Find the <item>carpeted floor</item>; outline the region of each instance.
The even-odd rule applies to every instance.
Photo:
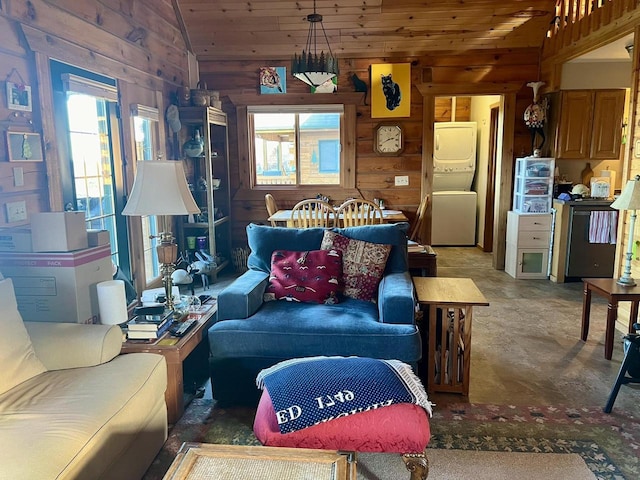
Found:
[[[595,480],[596,477],[578,454],[561,454],[452,450],[430,448],[428,455],[430,466],[428,480],[435,480]],[[409,475],[399,454],[358,454],[358,473],[357,480],[408,480]]]
[[[431,421],[432,437],[429,448],[451,450],[532,453],[578,454],[597,479],[615,480],[640,478],[640,417],[618,410],[609,415],[603,414],[600,407],[589,408],[501,406],[460,403],[434,408],[434,415]],[[214,402],[209,399],[195,399],[179,423],[171,430],[168,441],[146,474],[143,480],[160,480],[168,468],[181,444],[186,441],[244,445],[260,445],[252,432],[253,410],[248,408],[224,409],[214,408]],[[513,462],[521,461],[513,457]]]

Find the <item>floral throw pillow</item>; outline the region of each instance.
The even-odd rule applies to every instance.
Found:
[[[328,230],[324,232],[321,249],[342,251],[342,275],[344,286],[344,295],[352,298],[375,302],[378,285],[383,275],[387,260],[391,250],[391,245],[371,243],[365,241],[352,239]]]
[[[342,252],[330,249],[310,251],[289,251],[277,250],[273,252],[271,261],[270,282],[264,294],[264,301],[279,300],[331,304],[335,304],[339,302],[338,296],[342,289]]]

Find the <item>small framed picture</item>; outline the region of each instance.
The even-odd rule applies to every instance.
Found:
[[[401,63],[395,64],[371,64],[371,118],[397,117],[409,117],[411,104],[411,63]]]
[[[6,80],[6,87],[7,103],[8,109],[26,111],[32,111],[32,100],[31,87],[27,85],[20,85]]]
[[[259,79],[260,81],[260,94],[281,94],[286,93],[286,67],[260,67]]]
[[[8,156],[10,162],[43,162],[43,154],[40,133],[13,132],[6,131],[7,138]]]

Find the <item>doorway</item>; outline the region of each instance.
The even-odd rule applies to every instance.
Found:
[[[507,212],[511,209],[513,174],[513,157],[516,110],[516,95],[523,85],[519,82],[504,82],[499,85],[486,83],[462,84],[428,83],[416,85],[423,98],[424,123],[423,121],[422,180],[421,192],[422,196],[432,193],[435,111],[435,98],[443,96],[474,96],[497,95],[499,100],[498,128],[494,182],[493,222],[492,267],[498,270],[503,270],[505,265]],[[426,218],[428,237],[430,241],[432,213],[428,208]],[[484,232],[476,238],[484,238]],[[486,192],[486,187],[480,190]],[[484,198],[481,205],[485,205]]]
[[[483,242],[483,251],[488,253],[493,251],[493,234],[495,195],[495,181],[498,158],[499,142],[499,114],[500,112],[499,105],[491,107],[490,115],[489,138],[489,150],[487,170],[487,187],[485,205],[484,237]]]
[[[487,252],[493,252],[493,239],[496,175],[502,136],[500,118],[503,99],[501,95],[461,95],[449,97],[436,97],[434,107],[434,167],[436,167],[431,184],[433,191],[432,214],[432,244],[442,246],[476,246]],[[473,135],[460,134],[469,128],[473,128]],[[454,205],[459,205],[461,209],[454,211]],[[464,202],[465,208],[461,203],[463,199],[471,202]]]

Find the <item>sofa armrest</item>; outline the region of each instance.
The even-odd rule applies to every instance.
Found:
[[[37,356],[48,370],[54,370],[93,366],[107,362],[119,355],[122,345],[122,331],[118,325],[99,325],[49,322],[24,322]]]
[[[263,302],[263,295],[268,283],[268,274],[262,271],[248,270],[223,290],[219,294],[217,298],[218,311],[217,312],[217,320],[238,319],[247,318],[255,313],[259,309]]]
[[[378,297],[379,321],[385,323],[408,324],[413,324],[415,320],[415,301],[414,288],[409,272],[393,273],[385,275],[379,284]]]

